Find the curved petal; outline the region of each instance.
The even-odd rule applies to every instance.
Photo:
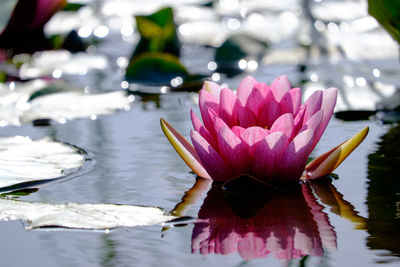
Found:
[[[317,132],[315,132],[314,141],[315,141],[312,147],[312,149],[315,147],[321,137],[327,126],[333,113],[337,98],[337,89],[335,88],[329,88],[323,91],[323,93],[322,105],[321,109],[323,112],[323,117],[319,128]]]
[[[303,123],[304,123],[310,119],[315,113],[321,109],[323,98],[323,94],[322,90],[317,90],[308,98],[304,104],[305,108],[305,111]]]
[[[231,90],[227,88],[223,88],[221,91],[220,98],[220,117],[231,127],[237,125],[237,108],[238,110],[240,104],[239,103],[237,99],[236,94],[231,91]]]
[[[278,131],[282,132],[286,135],[288,139],[291,139],[293,132],[294,123],[293,116],[291,113],[286,113],[281,116],[275,121],[271,127],[270,131],[272,132],[276,132]]]
[[[200,135],[207,140],[207,142],[215,148],[217,148],[216,142],[209,132],[204,126],[199,119],[196,114],[192,109],[190,112],[191,116],[191,120],[193,125],[194,130],[200,133]]]
[[[267,128],[269,129],[272,125],[275,120],[281,115],[281,111],[279,103],[276,101],[274,97],[272,92],[270,91],[265,98],[259,110],[257,118],[257,125],[261,127]]]
[[[219,104],[220,100],[220,97],[221,87],[217,84],[213,82],[209,81],[205,81],[203,84],[202,90],[204,90],[213,95]]]
[[[297,113],[301,104],[301,97],[302,93],[300,88],[293,88],[285,94],[282,98],[280,102],[281,109],[283,113],[291,113],[295,116]]]
[[[320,110],[314,114],[308,121],[304,123],[303,127],[301,128],[299,132],[301,132],[305,130],[310,129],[314,130],[314,134],[319,128],[323,117],[323,112],[324,111]],[[314,137],[314,141],[312,142],[319,141],[315,139],[315,134]]]
[[[254,149],[260,141],[264,139],[269,133],[269,131],[260,127],[256,126],[254,127],[250,127],[246,129],[242,132],[240,136],[243,141],[247,144],[250,155],[253,155],[254,151]]]
[[[290,82],[286,76],[280,76],[272,82],[271,86],[270,86],[273,90],[276,101],[280,102],[283,97],[291,88]]]
[[[297,135],[288,146],[285,152],[283,157],[285,160],[284,164],[281,165],[282,169],[281,171],[284,175],[281,177],[282,181],[286,181],[299,179],[304,169],[307,160],[310,153],[310,148],[312,144],[314,134],[314,130],[308,129]]]
[[[213,110],[216,114],[219,114],[219,103],[215,97],[211,94],[204,90],[201,90],[199,94],[199,106],[204,125],[211,134],[213,134],[213,122],[210,117],[209,114],[209,109]]]
[[[254,151],[253,167],[253,172],[257,178],[259,177],[267,181],[274,181],[280,178],[276,175],[280,169],[279,167],[282,163],[282,155],[286,149],[289,144],[289,140],[285,134],[281,132],[274,132],[267,136],[256,145]]]
[[[249,157],[249,152],[247,148],[240,138],[236,134],[232,132],[228,126],[220,128],[218,135],[218,139],[219,151],[222,157],[228,164],[232,169],[234,174],[239,175],[245,173]]]
[[[191,130],[191,137],[193,145],[201,161],[211,178],[211,179],[219,181],[223,181],[227,180],[232,177],[230,170],[225,162],[217,152],[198,132]]]
[[[307,165],[305,169],[305,173],[302,178],[304,180],[320,178],[329,174],[336,169],[351,152],[364,140],[368,133],[370,127],[367,127],[362,130],[338,146],[334,148],[315,159]]]
[[[241,137],[242,132],[246,129],[245,128],[238,126],[233,126],[231,130],[239,137]]]
[[[245,106],[251,110],[256,117],[258,116],[259,110],[262,105],[263,105],[264,101],[264,100],[267,96],[270,90],[266,84],[260,83],[256,83],[253,87],[253,88],[248,98]]]
[[[201,163],[199,158],[196,152],[191,144],[177,131],[168,123],[161,117],[160,121],[162,129],[167,138],[171,144],[177,152],[189,167],[199,176],[205,178],[210,179],[209,175]]]
[[[247,76],[247,77],[243,79],[239,85],[237,92],[237,96],[242,106],[245,106],[247,102],[249,96],[253,88],[253,87],[257,82],[257,80],[250,76]]]

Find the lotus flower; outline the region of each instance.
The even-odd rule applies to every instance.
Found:
[[[268,85],[257,81],[251,77],[245,78],[240,84],[236,94],[228,88],[223,88],[212,82],[205,82],[199,96],[199,103],[203,124],[195,113],[191,110],[191,118],[194,130],[190,134],[193,146],[169,124],[161,118],[161,126],[167,137],[178,153],[193,171],[201,177],[224,182],[245,175],[265,184],[276,184],[293,181],[314,179],[330,174],[358,145],[365,137],[368,132],[368,127],[361,131],[353,137],[306,165],[309,156],[321,137],[332,115],[337,96],[337,88],[331,88],[314,92],[305,102],[301,104],[302,93],[300,88],[292,88],[286,76],[281,76]]]
[[[238,253],[243,259],[248,260],[273,255],[280,260],[289,260],[293,258],[299,258],[306,255],[322,256],[325,249],[337,249],[335,228],[330,224],[327,214],[322,211],[323,207],[317,202],[309,184],[303,184],[285,188],[280,191],[276,191],[266,203],[253,212],[248,211],[255,207],[252,199],[240,197],[237,201],[228,197],[238,197],[227,195],[221,188],[214,187],[209,191],[198,214],[199,221],[194,225],[192,237],[192,253],[199,252],[203,254],[226,254]],[[246,201],[252,204],[243,205]]]

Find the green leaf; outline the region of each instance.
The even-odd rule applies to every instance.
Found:
[[[165,52],[179,57],[180,53],[180,45],[176,31],[176,27],[174,23],[173,17],[173,13],[172,9],[168,7],[160,10],[148,16],[136,16],[136,23],[138,31],[141,34],[141,38],[132,56],[132,58],[137,56],[143,53],[150,52]]]
[[[394,0],[368,0],[368,10],[369,14],[373,16],[386,30],[392,37],[394,39],[400,44],[400,1]]]
[[[217,71],[224,73],[230,77],[234,76],[242,72],[244,70],[239,68],[239,61],[243,59],[253,59],[253,60],[261,58],[268,46],[266,42],[257,39],[251,36],[241,34],[232,36],[225,41],[216,51],[215,57],[215,61],[217,64]]]
[[[150,85],[170,85],[171,80],[179,76],[184,80],[188,78],[189,74],[185,67],[180,63],[179,58],[173,55],[165,53],[155,52],[147,52],[149,53],[144,53],[134,58],[130,63],[126,71],[126,79],[131,82],[140,83]]]

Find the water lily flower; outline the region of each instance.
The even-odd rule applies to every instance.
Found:
[[[168,139],[178,153],[187,164],[198,176],[216,181],[226,182],[241,176],[246,175],[262,183],[271,184],[320,178],[329,174],[359,145],[368,133],[368,128],[364,129],[351,138],[306,165],[309,156],[321,137],[333,113],[337,96],[337,88],[316,91],[301,105],[302,92],[300,88],[292,88],[287,78],[282,76],[273,81],[270,86],[260,82],[249,76],[240,83],[236,94],[228,88],[223,88],[212,82],[205,82],[199,96],[199,105],[203,123],[192,110],[191,117],[194,129],[190,133],[192,145],[165,120],[161,118],[161,126]]]

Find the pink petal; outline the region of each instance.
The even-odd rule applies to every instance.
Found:
[[[204,90],[208,92],[209,93],[214,96],[218,103],[220,101],[220,97],[221,87],[217,84],[213,82],[209,81],[205,81],[203,84],[202,90]]]
[[[280,76],[272,82],[271,87],[273,90],[276,101],[280,102],[282,98],[291,88],[290,82],[286,76]]]
[[[279,117],[273,124],[270,130],[271,132],[275,132],[279,131],[284,133],[287,137],[289,139],[291,139],[292,138],[293,130],[294,123],[293,116],[291,113],[286,113]]]
[[[294,133],[297,134],[301,128],[303,124],[304,116],[306,107],[303,105],[301,105],[297,114],[294,119]]]
[[[214,139],[209,132],[204,126],[199,119],[196,114],[192,109],[191,112],[191,119],[193,126],[194,130],[200,133],[201,136],[206,139],[209,144],[213,146],[213,148],[217,148],[216,140],[214,140]]]
[[[247,102],[247,100],[253,88],[253,87],[257,82],[257,80],[250,76],[248,76],[242,80],[238,88],[237,92],[237,96],[242,106],[245,106]]]
[[[221,157],[211,145],[197,132],[192,130],[191,133],[191,137],[193,145],[204,167],[213,180],[220,181],[225,181],[231,178],[232,175],[228,166]]]
[[[298,111],[301,104],[301,89],[299,88],[293,88],[285,94],[282,98],[280,102],[281,109],[283,113],[291,113],[295,115],[296,115]]]
[[[275,173],[279,170],[278,166],[282,163],[282,155],[285,151],[288,145],[289,145],[289,141],[285,134],[281,132],[274,132],[264,138],[262,141],[258,142],[254,152],[253,167],[253,172],[255,176],[267,181],[275,181],[277,178]]]
[[[257,117],[260,107],[264,104],[264,100],[267,96],[270,90],[268,86],[266,84],[260,83],[256,83],[253,87],[253,88],[248,98],[246,103],[246,107],[250,109],[256,117]]]
[[[323,117],[320,126],[318,130],[315,134],[314,139],[315,142],[313,144],[312,149],[315,147],[321,137],[327,126],[333,113],[337,98],[337,89],[335,88],[330,88],[323,91],[323,95],[322,104],[321,110],[323,111]]]
[[[232,132],[228,126],[224,126],[219,130],[218,139],[219,151],[222,157],[228,164],[232,169],[234,175],[239,175],[245,173],[247,165],[248,156],[248,152],[247,148],[240,138],[236,134]]]
[[[199,104],[200,110],[204,125],[211,134],[213,135],[213,131],[214,127],[213,126],[213,122],[210,117],[209,114],[209,109],[214,110],[215,114],[219,114],[219,104],[216,98],[211,94],[204,90],[201,90],[199,96]]]
[[[250,153],[250,157],[254,153],[254,149],[258,143],[259,142],[265,138],[269,133],[269,131],[264,129],[260,127],[254,126],[256,127],[250,127],[244,130],[241,134],[241,139],[248,145],[248,149]]]
[[[227,88],[223,88],[221,91],[220,98],[220,117],[231,127],[237,125],[237,108],[238,110],[240,104],[239,103],[236,96],[231,90]]]
[[[321,109],[323,97],[323,93],[321,90],[317,90],[308,98],[304,104],[305,108],[305,112],[304,117],[303,124],[309,120],[315,113]]]
[[[246,129],[245,128],[238,126],[234,126],[231,130],[239,137],[241,137],[242,132]]]
[[[314,133],[319,129],[323,116],[323,112],[324,111],[320,110],[314,114],[303,126],[300,130],[299,132],[301,132],[308,129],[312,129],[314,132]],[[314,141],[315,139],[315,133],[314,135]]]
[[[265,98],[258,112],[257,121],[257,125],[261,127],[265,127],[269,129],[272,125],[275,120],[281,115],[281,111],[279,103],[276,101],[271,91],[270,91]]]
[[[246,128],[257,125],[256,124],[256,118],[252,111],[249,108],[245,107],[239,107],[238,110],[238,114],[237,112],[239,124],[242,127]]]
[[[283,157],[285,160],[281,171],[284,176],[282,177],[282,181],[286,181],[295,180],[299,179],[305,167],[308,157],[310,153],[310,148],[312,144],[314,134],[314,130],[309,129],[302,132],[294,138],[287,148],[285,152]]]

